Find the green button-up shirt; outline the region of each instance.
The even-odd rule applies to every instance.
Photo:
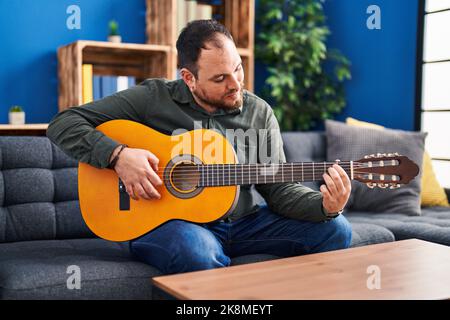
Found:
[[[102,123],[110,120],[121,119],[136,121],[166,134],[170,134],[177,129],[193,130],[198,128],[199,124],[204,128],[213,129],[220,132],[226,137],[226,129],[241,129],[245,132],[250,129],[265,132],[264,141],[269,147],[268,155],[280,162],[285,162],[282,139],[277,121],[270,106],[263,100],[248,91],[244,91],[242,108],[231,110],[220,109],[216,112],[209,113],[197,104],[183,80],[148,79],[138,85],[99,100],[80,106],[67,109],[54,117],[48,127],[47,136],[67,154],[78,160],[99,168],[107,168],[112,151],[121,143],[106,136],[94,128]],[[256,190],[263,196],[272,211],[287,217],[310,221],[321,221],[329,220],[322,207],[322,194],[298,183],[255,184]],[[231,221],[247,215],[257,212],[258,206],[250,185],[242,186],[237,205],[228,217]],[[231,140],[237,153],[239,162],[260,161],[258,155],[260,145],[248,144],[245,140],[242,145]],[[247,159],[242,157],[242,151],[247,152]]]

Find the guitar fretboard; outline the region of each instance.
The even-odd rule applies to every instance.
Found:
[[[197,170],[200,174],[199,187],[225,186],[236,185],[263,184],[286,182],[300,182],[322,180],[324,174],[335,162],[300,162],[298,163],[264,164],[221,164],[197,165]],[[353,179],[353,161],[339,162],[338,164],[344,169],[351,179]]]

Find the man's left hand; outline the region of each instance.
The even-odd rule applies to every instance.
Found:
[[[351,191],[351,182],[347,174],[341,166],[334,164],[332,167],[328,168],[328,173],[325,173],[323,176],[326,185],[321,185],[320,190],[323,196],[323,206],[325,210],[329,213],[336,213],[344,208],[349,198]]]

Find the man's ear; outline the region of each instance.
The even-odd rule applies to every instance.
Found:
[[[191,92],[195,90],[196,83],[196,79],[192,72],[185,68],[180,69],[180,73],[181,77],[186,84],[189,88]]]

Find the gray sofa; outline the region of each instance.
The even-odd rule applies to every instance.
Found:
[[[153,267],[134,260],[129,252],[128,243],[114,243],[97,238],[88,230],[80,214],[77,191],[77,162],[65,155],[45,137],[4,137],[0,138],[0,299],[152,299],[152,289],[150,278],[161,273]],[[380,214],[365,212],[345,212],[346,217],[351,221],[353,229],[352,247],[411,238],[418,238],[450,246],[450,208],[435,208],[422,209],[422,216],[412,217],[401,214]],[[325,135],[321,132],[287,133],[283,135],[288,161],[325,161],[326,146]],[[233,258],[232,265],[277,258],[269,255],[253,255]],[[72,266],[78,266],[81,277],[80,288],[68,289],[74,284]],[[317,184],[311,183],[310,187],[317,188]]]

